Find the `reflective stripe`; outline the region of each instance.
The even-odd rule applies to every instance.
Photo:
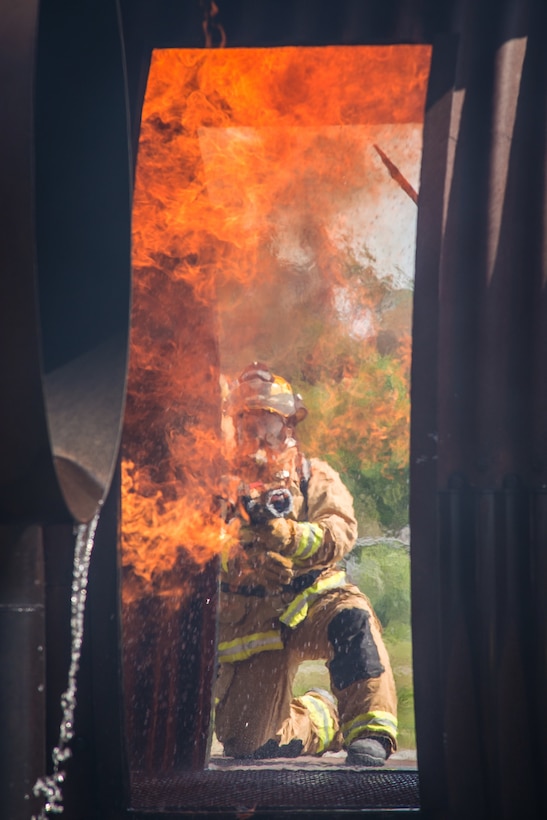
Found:
[[[290,628],[294,628],[306,618],[309,609],[309,605],[321,594],[329,590],[346,585],[346,576],[344,571],[339,571],[332,576],[324,579],[319,578],[316,582],[307,588],[301,593],[295,597],[279,618],[280,621]]]
[[[373,711],[359,715],[341,726],[346,746],[358,737],[376,733],[389,736],[396,742],[398,724],[397,719],[393,714],[382,711]]]
[[[317,753],[320,753],[326,750],[334,738],[336,731],[333,716],[325,703],[311,694],[307,694],[297,698],[297,702],[305,706],[309,713],[311,721],[316,731],[319,742]]]
[[[304,561],[315,553],[321,545],[323,541],[323,531],[319,525],[306,522],[302,522],[297,525],[300,532],[300,537],[297,544],[296,549],[292,556],[293,560],[297,561]]]
[[[225,642],[220,642],[218,646],[218,658],[220,662],[231,662],[244,660],[263,651],[280,650],[284,648],[280,632],[276,630],[266,632],[256,633]]]

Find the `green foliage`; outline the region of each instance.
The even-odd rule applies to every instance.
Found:
[[[405,351],[400,355],[381,356],[373,345],[360,345],[352,354],[336,361],[337,369],[334,376],[323,372],[321,380],[311,385],[296,383],[308,406],[312,423],[304,423],[298,431],[303,444],[314,454],[328,456],[337,470],[355,475],[361,472],[374,474],[379,469],[386,477],[406,468],[408,461],[409,397]]]
[[[395,467],[385,468],[381,465],[375,464],[367,469],[350,468],[344,475],[345,482],[353,496],[355,510],[359,531],[372,535],[379,534],[379,532],[395,534],[408,524],[409,489],[409,470],[407,466],[400,468]]]
[[[356,546],[346,562],[349,577],[369,598],[386,632],[391,629],[396,638],[410,637],[410,552],[404,547],[394,547],[384,543],[380,543],[369,546]]]

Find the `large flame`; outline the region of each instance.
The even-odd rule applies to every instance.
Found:
[[[123,444],[123,562],[132,569],[135,585],[160,588],[175,568],[199,567],[237,542],[222,522],[213,503],[225,465],[221,432],[222,384],[250,361],[261,358],[309,394],[312,405],[332,411],[307,423],[306,446],[326,456],[331,438],[352,439],[363,458],[380,458],[387,445],[402,464],[407,456],[409,338],[396,338],[399,353],[384,363],[383,391],[371,362],[397,266],[378,276],[378,261],[362,229],[369,205],[390,180],[394,221],[414,204],[389,176],[374,146],[378,145],[407,174],[408,138],[419,151],[430,51],[428,47],[394,46],[154,51],[143,112],[133,213],[134,295],[128,401]],[[366,416],[357,409],[366,390],[379,396]],[[417,189],[416,170],[409,184]]]

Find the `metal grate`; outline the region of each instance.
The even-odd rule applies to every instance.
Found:
[[[141,773],[132,773],[131,805],[133,810],[202,810],[242,812],[245,808],[262,810],[297,809],[419,809],[418,771],[384,770],[357,771],[341,769],[325,771],[317,770],[274,770],[270,769],[252,770],[239,769],[230,771],[172,772],[157,776]]]

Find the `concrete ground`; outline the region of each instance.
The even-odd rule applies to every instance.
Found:
[[[346,769],[345,763],[346,751],[334,752],[327,752],[320,756],[302,756],[290,759],[284,758],[275,758],[257,761],[240,760],[223,756],[222,744],[215,737],[212,744],[211,755],[208,769],[214,770],[226,770],[243,769],[247,770],[274,769],[303,769],[307,770],[344,767]],[[383,769],[417,769],[416,751],[403,749],[391,755]]]

